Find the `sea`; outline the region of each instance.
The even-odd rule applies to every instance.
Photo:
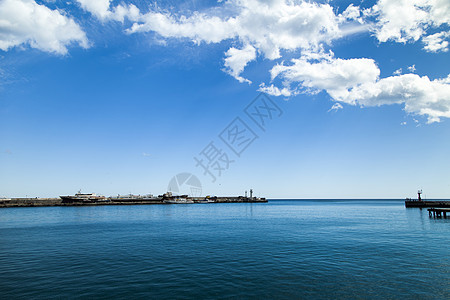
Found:
[[[450,218],[430,218],[426,209],[405,208],[403,200],[269,200],[268,203],[188,204],[119,206],[0,208],[0,299],[6,299],[445,299],[450,299]]]

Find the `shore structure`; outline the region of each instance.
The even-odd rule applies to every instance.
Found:
[[[447,213],[449,213],[450,215],[450,208],[431,208],[429,209],[428,210],[429,216],[432,217],[432,216],[435,218],[442,218],[443,215],[443,218],[447,218]]]
[[[423,190],[419,190],[418,193],[418,199],[416,200],[417,199],[406,198],[405,203],[405,207],[410,208],[414,207],[421,208],[435,207],[438,208],[450,208],[450,201],[446,201],[432,200],[434,201],[428,200],[423,200],[421,196]]]
[[[248,196],[216,196],[194,197],[186,195],[173,195],[170,191],[159,196],[147,195],[120,195],[108,197],[103,196],[92,193],[81,193],[81,191],[72,196],[61,196],[57,198],[0,198],[0,208],[11,207],[29,207],[52,206],[85,206],[108,205],[131,205],[168,204],[198,204],[221,203],[263,203],[268,202],[265,198]]]

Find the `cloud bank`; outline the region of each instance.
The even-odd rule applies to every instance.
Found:
[[[389,77],[380,78],[381,71],[375,60],[370,58],[337,58],[331,50],[335,41],[359,32],[369,33],[380,43],[420,43],[423,51],[431,54],[447,52],[449,46],[450,4],[449,0],[379,0],[372,7],[364,8],[351,4],[339,14],[337,8],[332,6],[333,2],[316,2],[297,0],[236,0],[218,1],[216,6],[197,11],[180,12],[160,9],[155,5],[139,9],[132,2],[113,5],[110,0],[76,0],[78,7],[89,13],[102,24],[106,22],[121,22],[128,25],[123,30],[128,34],[153,33],[170,42],[171,38],[191,41],[199,45],[229,41],[232,45],[224,52],[223,70],[241,83],[252,84],[252,80],[243,76],[248,65],[257,63],[261,59],[274,62],[269,71],[271,81],[256,83],[261,91],[277,96],[291,97],[300,93],[309,94],[325,91],[335,103],[332,110],[342,109],[342,104],[362,106],[402,105],[407,113],[425,116],[429,122],[438,122],[443,118],[450,118],[450,77],[433,79],[415,74],[414,66],[407,68],[410,73],[404,74],[400,68]],[[0,49],[5,50],[23,44],[49,52],[66,54],[68,45],[72,43],[88,48],[86,35],[75,21],[59,10],[52,10],[31,0],[5,0],[0,3]]]

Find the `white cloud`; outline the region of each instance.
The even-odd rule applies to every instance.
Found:
[[[359,7],[352,4],[351,3],[339,17],[341,22],[344,22],[348,20],[355,20],[359,22],[361,24],[365,23],[365,22],[361,16],[361,11]]]
[[[380,71],[375,61],[369,58],[340,59],[324,51],[335,40],[354,33],[371,29],[380,42],[393,41],[401,43],[423,41],[425,50],[430,52],[447,51],[449,33],[445,30],[450,22],[450,2],[446,0],[379,0],[374,7],[361,11],[358,6],[349,5],[340,16],[328,2],[316,3],[298,0],[235,0],[221,1],[217,7],[184,14],[159,9],[155,6],[150,7],[148,12],[142,14],[136,6],[123,3],[113,7],[110,0],[77,0],[81,7],[104,22],[113,20],[123,22],[126,18],[134,23],[126,33],[155,32],[159,39],[185,39],[198,43],[219,43],[227,39],[240,46],[231,47],[225,52],[224,71],[241,82],[252,83],[241,75],[250,62],[257,60],[259,55],[269,60],[281,59],[286,54],[297,54],[297,59],[290,59],[289,63],[279,62],[269,70],[273,81],[269,84],[261,83],[258,90],[274,95],[289,97],[302,93],[316,93],[323,90],[336,102],[330,110],[342,109],[341,103],[364,106],[376,106],[388,104],[401,104],[408,113],[426,116],[430,122],[437,122],[443,117],[450,117],[449,90],[450,78],[431,80],[427,77],[414,74],[402,75],[402,69],[395,70],[393,76],[380,79]],[[412,65],[407,69],[413,73],[416,67]],[[274,81],[282,80],[280,85]],[[438,33],[428,34],[431,30]]]
[[[10,48],[24,44],[28,44],[32,47],[44,51],[62,54],[66,54],[68,45],[75,43],[86,49],[89,45],[88,40],[84,32],[74,20],[64,15],[59,10],[52,10],[31,0],[4,0],[0,2],[0,49],[6,51]]]
[[[271,71],[272,79],[279,77],[283,79],[283,88],[292,90],[291,86],[295,85],[294,90],[300,90],[307,93],[316,92],[323,90],[327,92],[333,100],[351,105],[370,106],[375,106],[395,104],[403,104],[406,112],[413,114],[426,116],[429,122],[439,122],[442,117],[450,118],[450,75],[443,79],[430,80],[427,76],[421,76],[414,74],[408,74],[388,77],[383,79],[379,78],[380,71],[374,61],[370,59],[336,59],[332,55],[328,55],[318,62],[312,62],[307,59],[293,59],[290,65],[278,64]],[[270,94],[279,96],[279,88],[272,85],[269,90],[267,87],[264,91]]]
[[[107,18],[110,14],[109,8],[110,4],[110,0],[77,0],[80,4],[82,8],[98,17],[98,18],[103,19]]]
[[[440,51],[445,52],[449,51],[448,50],[449,41],[444,40],[449,38],[450,36],[450,32],[446,32],[444,31],[439,33],[438,33],[424,37],[422,40],[424,44],[425,44],[424,49],[429,52],[438,52]]]
[[[258,90],[262,92],[266,93],[270,95],[277,96],[283,96],[288,97],[292,96],[296,94],[296,92],[291,91],[288,87],[284,87],[280,89],[272,84],[270,86],[266,86],[265,83],[261,83]]]
[[[109,20],[113,20],[123,22],[127,18],[133,21],[138,21],[141,15],[139,9],[135,5],[131,4],[120,4],[110,10],[110,4],[111,0],[76,0],[81,6],[85,10],[89,12],[95,16],[99,19],[103,21]]]
[[[339,17],[335,15],[332,7],[328,4],[322,4],[281,0],[264,1],[250,0],[245,1],[231,0],[224,3],[235,13],[225,17],[212,14],[195,12],[190,16],[176,16],[166,12],[151,11],[141,17],[141,21],[136,23],[129,29],[129,33],[142,32],[155,32],[165,38],[187,38],[197,42],[216,43],[228,39],[238,39],[244,44],[251,45],[263,54],[267,59],[275,59],[281,57],[280,50],[291,50],[316,48],[322,43],[329,43],[333,40],[342,36],[339,26]]]
[[[125,18],[126,18],[132,21],[137,21],[139,20],[141,15],[139,10],[135,5],[131,4],[127,5],[119,5],[114,8],[110,17],[111,18],[117,21],[124,22]]]
[[[343,106],[339,103],[334,103],[332,107],[328,110],[328,112],[335,111],[340,110],[338,109],[343,109]]]
[[[194,13],[192,16],[188,17],[183,16],[177,19],[176,17],[168,13],[150,12],[140,17],[144,21],[141,23],[134,23],[133,25],[127,32],[131,33],[140,32],[147,32],[152,31],[156,32],[165,38],[187,38],[199,43],[203,42],[210,43],[217,43],[235,36],[235,20],[231,18],[227,20],[222,20],[221,18],[213,16],[208,16],[201,13]]]
[[[415,64],[414,64],[410,66],[409,65],[408,70],[413,73],[416,71]]]
[[[404,104],[405,110],[410,113],[427,116],[430,122],[438,121],[442,117],[449,117],[448,93],[442,93],[448,89],[448,83],[437,80],[431,81],[425,76],[421,77],[414,74],[401,75],[401,69],[397,70],[392,77],[380,79],[380,70],[373,59],[366,58],[344,59],[335,58],[332,52],[326,54],[323,49],[334,40],[342,37],[346,34],[367,30],[366,20],[375,19],[372,27],[379,42],[385,42],[390,40],[403,43],[423,39],[428,51],[441,51],[448,46],[443,39],[445,34],[428,36],[426,30],[449,24],[450,12],[450,2],[443,0],[381,0],[373,7],[365,10],[362,15],[359,7],[352,5],[346,8],[342,14],[336,15],[329,3],[321,4],[303,1],[273,0],[229,0],[222,3],[222,7],[227,13],[218,13],[217,9],[180,16],[166,11],[151,10],[139,18],[128,31],[129,33],[146,32],[154,32],[165,38],[184,38],[199,43],[216,43],[226,40],[234,40],[245,46],[240,49],[233,47],[225,52],[225,71],[241,82],[251,82],[241,76],[248,63],[256,59],[257,53],[270,60],[281,58],[283,54],[297,51],[299,58],[291,60],[290,64],[278,63],[270,70],[272,81],[279,77],[282,81],[282,87],[274,83],[259,85],[259,90],[273,95],[289,97],[301,93],[315,93],[324,90],[336,101],[361,106],[376,106],[386,104]],[[412,66],[407,69],[413,73],[416,67]],[[333,109],[342,108],[336,104]]]
[[[427,76],[421,76],[414,74],[404,74],[406,75],[395,76],[384,78],[374,82],[368,82],[362,85],[354,87],[346,96],[338,100],[348,102],[357,101],[360,105],[367,106],[377,106],[389,104],[404,104],[404,108],[406,112],[423,116],[427,116],[429,123],[435,122],[439,122],[441,117],[450,118],[450,76],[443,79],[430,80]]]
[[[322,90],[326,90],[333,98],[338,99],[344,98],[348,93],[348,89],[362,84],[366,82],[371,82],[376,81],[380,73],[379,69],[373,60],[365,58],[357,59],[337,59],[330,55],[325,55],[323,59],[319,62],[312,62],[306,58],[293,59],[291,65],[278,64],[271,69],[271,78],[282,77],[285,81],[285,87],[292,83],[300,83],[299,88],[308,93],[315,92]],[[350,103],[355,105],[355,102]]]
[[[371,17],[376,17],[377,21],[374,28],[376,36],[381,43],[390,40],[403,43],[410,41],[418,41],[422,36],[426,36],[427,31],[430,27],[437,28],[443,24],[450,25],[450,1],[446,0],[380,0],[372,8],[365,10],[365,15]]]
[[[237,49],[233,47],[228,50],[225,54],[226,55],[225,62],[226,72],[228,73],[242,83],[243,82],[251,83],[251,81],[240,76],[240,75],[249,62],[255,60],[256,56],[256,52],[255,48],[250,45],[246,45],[243,49]]]

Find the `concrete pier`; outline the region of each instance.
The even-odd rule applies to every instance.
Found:
[[[157,204],[161,205],[166,204],[164,201],[164,197],[161,196],[150,199],[135,199],[131,200],[125,199],[120,199],[112,197],[106,198],[106,200],[89,202],[65,202],[60,198],[7,198],[9,199],[4,198],[0,199],[0,208],[15,207],[33,207],[66,206],[89,206],[112,205],[148,205]],[[209,200],[209,203],[260,203],[269,202],[264,198],[237,196],[230,196],[220,197],[214,196],[212,197],[187,197],[187,199],[191,200],[195,203],[204,203],[205,200]]]
[[[431,207],[435,207],[444,208],[449,207],[450,209],[450,201],[446,201],[444,200],[440,201],[434,200],[436,201],[410,200],[406,200],[405,203],[405,207],[409,207],[407,208],[413,207],[424,208]]]
[[[34,197],[36,198],[16,198],[0,199],[0,208],[3,207],[25,207],[46,206],[58,206],[62,205],[62,199],[58,198],[40,198]]]

